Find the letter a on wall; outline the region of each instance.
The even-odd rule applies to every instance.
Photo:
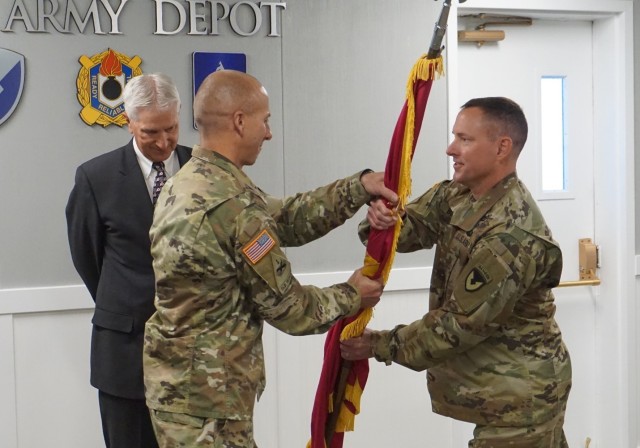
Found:
[[[2,125],[12,114],[20,100],[24,84],[25,68],[25,59],[23,55],[9,50],[0,48],[0,125]]]

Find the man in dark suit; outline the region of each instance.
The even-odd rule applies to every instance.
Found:
[[[161,74],[148,74],[133,78],[126,84],[123,94],[128,126],[133,138],[127,145],[90,160],[79,167],[66,209],[69,242],[73,263],[95,302],[91,348],[91,384],[98,389],[103,431],[106,446],[110,448],[148,448],[157,447],[145,401],[142,366],[142,349],[145,323],[155,310],[154,305],[155,286],[150,249],[149,231],[152,221],[155,199],[166,179],[175,173],[190,157],[191,149],[178,145],[180,97],[171,78]]]

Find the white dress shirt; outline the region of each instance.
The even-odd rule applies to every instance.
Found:
[[[142,154],[134,137],[133,142],[133,146],[136,153],[137,160],[146,183],[150,201],[153,196],[153,188],[157,172],[152,167],[152,162]],[[171,154],[168,159],[164,160],[165,170],[167,179],[174,175],[180,169],[179,161],[175,149]]]

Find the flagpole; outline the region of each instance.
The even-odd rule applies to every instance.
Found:
[[[427,56],[427,59],[434,59],[440,56],[443,49],[442,42],[447,30],[447,23],[452,0],[445,0],[442,7],[438,21],[436,22],[431,42]],[[462,3],[467,0],[460,0],[460,3]]]
[[[331,445],[340,413],[345,394],[348,376],[352,366],[352,361],[343,360],[340,373],[337,379],[335,390],[336,390],[335,397],[333,404],[333,409],[328,417],[325,432],[325,442],[327,448],[331,448]]]

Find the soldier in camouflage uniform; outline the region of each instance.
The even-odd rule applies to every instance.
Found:
[[[551,448],[568,447],[562,428],[571,381],[570,357],[554,318],[555,308],[552,288],[559,284],[562,266],[562,254],[530,193],[516,175],[516,160],[527,138],[527,122],[519,106],[506,98],[481,98],[468,101],[459,113],[453,129],[454,139],[446,152],[454,161],[454,181],[445,181],[435,186],[405,208],[398,249],[402,253],[437,246],[430,288],[429,312],[423,318],[408,325],[399,325],[389,331],[368,331],[360,338],[348,340],[342,344],[343,357],[350,360],[372,357],[387,364],[394,362],[418,371],[426,370],[434,413],[477,424],[469,448],[489,447]],[[386,228],[397,220],[384,204],[374,202],[360,230],[361,239],[366,240],[369,228]]]
[[[241,168],[255,162],[264,141],[270,139],[268,95],[257,79],[243,73],[225,70],[209,75],[199,89],[194,102],[194,111],[201,142],[194,147],[192,160],[165,185],[157,203],[150,237],[156,283],[156,312],[145,325],[144,366],[146,397],[160,447],[254,447],[252,416],[254,403],[264,389],[265,379],[262,334],[264,321],[289,334],[300,335],[326,332],[338,318],[354,314],[362,307],[371,307],[377,303],[382,292],[382,283],[365,278],[358,269],[348,281],[325,288],[301,286],[292,274],[292,268],[281,247],[302,245],[320,237],[341,224],[374,196],[381,195],[397,202],[397,196],[383,186],[383,174],[365,171],[307,193],[298,194],[283,200],[268,196],[253,184]]]

